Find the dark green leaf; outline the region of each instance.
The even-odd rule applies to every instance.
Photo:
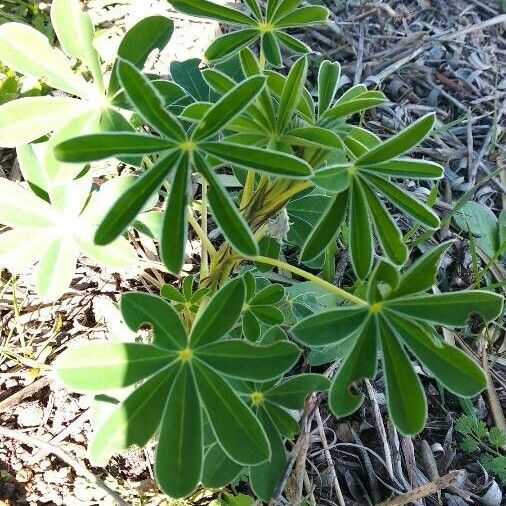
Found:
[[[426,291],[436,283],[438,267],[442,256],[453,242],[447,241],[429,250],[414,263],[410,267],[402,276],[398,287],[395,294],[396,297],[400,297]]]
[[[265,409],[267,410],[277,429],[280,433],[283,436],[290,439],[299,431],[299,426],[297,422],[292,415],[282,408],[266,400],[264,404]]]
[[[380,329],[382,356],[383,367],[389,413],[397,429],[404,435],[415,435],[424,428],[427,412],[427,408],[425,396],[421,383],[411,364],[408,356],[396,337],[381,318],[379,324]]]
[[[407,258],[408,254],[408,250],[403,241],[403,236],[401,231],[393,220],[384,206],[367,184],[363,184],[362,186],[376,231],[377,237],[386,255],[397,265],[403,265]]]
[[[270,306],[266,305],[255,305],[250,308],[250,311],[262,322],[268,325],[274,325],[281,324],[284,320],[284,316],[281,310],[275,307]]]
[[[250,301],[251,305],[273,304],[277,304],[284,298],[285,292],[283,286],[279,284],[271,284],[266,287],[258,292]]]
[[[316,258],[326,247],[330,243],[335,240],[345,216],[347,206],[348,192],[346,191],[340,193],[336,196],[311,232],[303,246],[300,259],[304,262]]]
[[[335,193],[341,193],[349,187],[351,179],[349,172],[351,165],[348,163],[341,163],[337,164],[331,164],[318,170],[313,174],[312,181],[318,187],[328,192]],[[349,192],[344,192],[347,197]]]
[[[206,453],[204,460],[204,464],[202,478],[202,485],[207,488],[216,489],[224,487],[235,480],[242,471],[243,467],[232,460],[227,456],[219,444],[213,444]]]
[[[378,92],[368,92],[368,94],[374,93],[374,96],[368,96],[364,95],[352,100],[340,103],[336,103],[332,108],[327,110],[324,114],[323,117],[327,119],[333,119],[342,118],[377,106],[385,102],[386,100],[382,93]]]
[[[243,465],[255,465],[267,461],[270,457],[270,448],[265,432],[251,411],[246,405],[234,392],[228,383],[210,368],[199,361],[194,367],[199,392],[209,417],[212,428],[218,442],[227,455],[236,462]]]
[[[298,6],[301,2],[301,0],[280,0],[276,3],[278,4],[269,17],[268,16],[269,21],[273,22],[282,17],[294,11]]]
[[[173,141],[152,136],[134,133],[101,133],[75,137],[56,145],[54,149],[54,154],[57,159],[64,162],[74,163],[79,162],[86,162],[124,155],[150,154],[167,150],[173,149],[177,146]]]
[[[200,122],[192,136],[193,139],[198,141],[212,136],[222,129],[252,103],[261,91],[265,84],[265,76],[254,76],[246,79],[237,85],[227,93],[215,104],[207,112]]]
[[[252,28],[251,28],[241,30],[228,33],[217,38],[213,41],[206,51],[205,55],[208,61],[218,60],[225,57],[229,57],[254,41],[259,35],[259,30]]]
[[[284,85],[280,100],[277,119],[277,124],[278,132],[282,132],[287,126],[297,108],[306,79],[308,67],[308,63],[307,58],[303,56],[295,62],[290,71]]]
[[[268,31],[262,34],[261,41],[261,48],[266,60],[274,67],[278,67],[282,66],[282,61],[280,48],[276,37],[273,32]]]
[[[166,299],[177,302],[184,303],[186,300],[184,296],[178,289],[173,286],[169,284],[166,284],[161,287],[160,291],[160,295]]]
[[[356,332],[368,320],[368,311],[367,307],[342,307],[322,312],[304,319],[292,328],[292,332],[297,340],[310,347],[317,347],[340,342]]]
[[[399,177],[413,179],[438,179],[443,176],[444,170],[442,166],[436,163],[424,160],[404,159],[398,158],[377,165],[365,166],[364,169],[382,175],[387,175],[395,177]]]
[[[348,355],[340,367],[334,380],[329,396],[329,404],[332,411],[338,418],[346,416],[352,413],[358,409],[362,403],[364,398],[363,394],[355,394],[350,391],[350,387],[359,380],[364,378],[373,379],[376,373],[377,359],[377,324],[375,318],[370,318],[356,339],[356,343],[351,349]]]
[[[304,161],[292,155],[287,154],[275,151],[271,151],[224,142],[205,142],[198,144],[202,149],[211,154],[226,161],[233,163],[245,168],[278,176],[283,176],[291,178],[304,178],[311,175],[311,167]]]
[[[325,59],[320,66],[318,76],[318,112],[320,116],[328,109],[334,100],[339,84],[341,68],[338,62],[333,63]]]
[[[203,454],[203,433],[201,412],[199,399],[192,373],[189,365],[185,365],[181,369],[171,389],[163,415],[156,454],[155,470],[157,482],[164,493],[173,498],[185,497],[195,489],[201,477]]]
[[[217,92],[221,94],[226,93],[233,89],[236,85],[235,81],[225,74],[213,68],[208,68],[202,71],[202,75],[206,82]]]
[[[341,146],[341,140],[335,133],[327,129],[319,127],[309,126],[311,127],[298,127],[291,130],[286,133],[283,138],[283,141],[294,145],[306,147],[313,147],[326,150],[331,150]]]
[[[350,243],[349,245],[351,261],[354,271],[360,279],[365,279],[371,270],[373,262],[373,244],[370,213],[367,207],[363,188],[356,176],[353,181],[350,196],[349,219],[349,225]]]
[[[370,174],[365,178],[370,182],[394,204],[394,205],[408,214],[415,220],[432,229],[437,229],[440,225],[440,221],[437,215],[426,205],[411,196],[405,191],[384,178]]]
[[[197,58],[181,61],[173,61],[170,65],[170,73],[173,81],[179,85],[193,98],[198,101],[208,101],[210,98],[210,90],[208,85],[203,78],[199,66],[201,61]]]
[[[258,0],[244,0],[246,5],[248,6],[252,14],[256,19],[257,21],[261,21],[262,19],[262,13]]]
[[[132,64],[125,60],[119,60],[117,71],[120,81],[129,100],[144,120],[161,134],[182,142],[185,138],[185,132],[182,126],[176,118],[165,107],[163,99],[145,76]]]
[[[120,307],[123,318],[125,322],[132,331],[137,332],[143,325],[150,324],[153,334],[153,344],[169,350],[178,350],[186,348],[188,341],[184,325],[178,314],[171,305],[159,297],[151,294],[139,292],[129,292],[122,295],[120,301]]]
[[[481,290],[474,290],[432,295],[422,295],[414,297],[407,297],[391,300],[385,303],[385,306],[397,312],[419,320],[452,326],[465,326],[471,314],[480,314],[485,321],[491,321],[501,315],[503,308],[503,297],[492,292]]]
[[[285,447],[282,439],[279,433],[269,415],[264,409],[259,409],[258,417],[263,426],[268,438],[271,451],[271,456],[270,460],[259,465],[250,467],[250,484],[254,494],[267,503],[272,496],[279,482],[282,478],[285,470],[287,460]]]
[[[259,338],[261,333],[260,324],[258,320],[251,311],[245,311],[243,314],[242,325],[242,329],[244,337],[248,340],[252,342],[256,342]]]
[[[317,374],[301,374],[284,380],[280,383],[272,387],[264,392],[265,398],[269,401],[289,409],[302,409],[304,406],[304,401],[310,393],[327,390],[331,386],[331,382],[324,376]]]
[[[234,24],[235,23],[243,25],[255,25],[255,21],[246,15],[236,9],[234,9],[205,0],[169,0],[170,3],[179,11],[192,16],[208,18],[226,22]]]
[[[178,151],[167,155],[163,157],[128,188],[113,205],[98,228],[95,237],[95,243],[98,245],[105,245],[110,243],[123,233],[130,223],[132,223],[150,197],[154,194],[170,172],[178,162],[180,155]]]
[[[402,154],[411,149],[425,139],[430,132],[434,124],[436,118],[434,113],[430,113],[415,122],[396,135],[378,145],[367,153],[361,156],[355,163],[359,166],[363,166],[375,164],[390,160]]]
[[[245,297],[245,288],[243,279],[239,276],[221,287],[198,317],[192,328],[190,339],[192,347],[202,346],[217,340],[228,333],[235,324],[242,311]]]
[[[236,339],[231,339],[225,341],[215,342],[199,348],[196,352],[196,356],[221,373],[235,378],[259,381],[264,381],[277,378],[292,367],[300,356],[300,349],[295,345],[287,341],[280,341],[270,345],[262,346],[253,344],[248,341]]]
[[[318,6],[309,6],[298,9],[276,21],[276,27],[279,28],[299,27],[307,25],[324,23],[328,19],[329,12],[326,8]]]
[[[297,54],[303,54],[312,52],[311,47],[301,41],[295,37],[281,31],[275,31],[274,34],[278,41],[290,51]]]
[[[160,252],[162,260],[171,273],[178,274],[182,268],[184,262],[188,223],[187,214],[189,175],[188,158],[185,154],[180,160],[172,181],[166,209],[164,215],[160,245]]]
[[[410,350],[423,365],[429,371],[449,390],[459,396],[470,397],[478,394],[486,388],[487,382],[486,377],[478,365],[465,353],[454,346],[442,342],[438,342],[421,326],[416,323],[404,318],[389,314],[388,319],[398,338],[406,344]]]
[[[128,61],[135,65],[137,68],[142,69],[148,57],[155,48],[163,49],[169,41],[172,35],[174,27],[173,21],[163,16],[150,16],[141,20],[125,33],[122,39],[117,52],[118,57]],[[113,97],[119,89],[119,84],[116,72],[117,66],[116,61],[111,73],[108,91],[108,96]]]
[[[85,344],[74,346],[61,355],[55,368],[58,378],[69,388],[77,392],[96,392],[116,389],[131,385],[169,366],[176,357],[175,353],[154,346],[137,343],[102,343]]]

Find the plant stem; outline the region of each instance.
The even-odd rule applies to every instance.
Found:
[[[208,238],[208,231],[207,208],[207,183],[203,177],[201,179],[201,201],[202,205],[201,214],[201,228],[204,235]],[[202,241],[201,246],[201,258],[200,275],[200,279],[203,279],[208,276],[209,272],[209,262],[208,255],[207,246],[206,242]]]
[[[333,285],[322,279],[299,268],[279,260],[262,256],[247,257],[247,259],[252,261],[266,264],[274,266],[300,276],[314,283],[346,300],[358,305],[365,306],[369,305],[366,301],[340,288]]]
[[[207,234],[203,230],[193,215],[191,208],[188,214],[188,220],[190,224],[199,238],[209,254],[212,262],[216,258],[217,252],[216,250],[208,238]]]

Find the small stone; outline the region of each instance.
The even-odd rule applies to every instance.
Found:
[[[42,407],[39,403],[29,403],[27,404],[23,404],[18,407],[15,412],[17,416],[17,422],[19,426],[24,427],[30,427],[39,426],[42,422],[44,418],[44,411]]]

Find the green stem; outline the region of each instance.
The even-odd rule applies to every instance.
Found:
[[[272,258],[261,256],[247,257],[247,259],[252,261],[271,265],[300,276],[329,291],[334,293],[340,297],[358,305],[365,306],[370,305],[366,301],[338,287],[337,287],[326,281],[297,267],[291,265],[285,262]]]
[[[216,250],[210,241],[208,237],[204,232],[201,227],[197,221],[194,217],[190,208],[188,215],[188,220],[190,224],[201,241],[205,246],[210,256],[212,261],[214,260],[217,254]]]
[[[204,178],[202,178],[201,185],[202,190],[201,199],[202,204],[201,217],[201,227],[204,235],[208,238],[208,231],[207,208],[207,183]],[[200,279],[203,279],[208,276],[209,272],[209,262],[208,255],[207,246],[206,242],[202,241],[201,246],[201,260],[200,275]]]

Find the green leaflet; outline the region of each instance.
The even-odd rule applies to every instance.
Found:
[[[253,25],[256,23],[251,18],[237,10],[222,5],[218,5],[206,0],[169,0],[176,10],[193,16],[209,18],[231,23],[235,23],[245,25]]]
[[[355,163],[359,166],[365,166],[384,162],[392,159],[402,154],[411,149],[424,140],[433,127],[435,120],[435,113],[430,113],[415,122],[396,135],[378,145],[357,159]]]
[[[95,465],[106,466],[111,454],[126,449],[134,444],[142,447],[146,445],[159,427],[166,401],[166,393],[170,389],[170,385],[179,369],[179,364],[175,363],[164,372],[154,375],[128,396],[125,400],[118,404],[94,434],[89,447],[89,451]]]
[[[262,16],[260,5],[259,6],[258,0],[245,0],[245,3],[249,8],[253,16],[259,21],[261,20]]]
[[[306,57],[302,57],[296,61],[292,67],[284,84],[282,93],[280,99],[277,121],[277,126],[278,132],[283,131],[288,123],[297,107],[306,80],[308,67],[308,62]]]
[[[141,20],[130,29],[126,33],[122,39],[118,49],[118,57],[131,63],[140,69],[143,67],[150,53],[157,48],[161,50],[166,46],[172,35],[174,27],[172,20],[162,16],[148,16]],[[108,89],[108,94],[111,98],[115,95],[120,87],[117,72],[118,61],[116,61],[111,72],[111,76]]]
[[[362,187],[370,213],[376,232],[376,234],[384,252],[396,265],[404,265],[408,255],[408,250],[403,241],[403,236],[401,231],[384,206],[365,182],[363,182]]]
[[[303,7],[292,12],[282,17],[276,21],[276,26],[282,28],[298,27],[300,26],[324,23],[330,14],[326,8],[318,6],[309,6],[307,7]]]
[[[259,465],[250,467],[250,475],[251,487],[253,491],[258,497],[264,501],[269,501],[273,494],[275,489],[282,477],[285,470],[287,460],[285,447],[282,439],[268,413],[265,409],[260,409],[258,415],[260,421],[267,435],[271,450],[271,455],[270,460]]]
[[[183,155],[179,161],[173,177],[168,200],[164,216],[160,244],[160,253],[163,261],[171,273],[178,274],[182,268],[184,261],[188,224],[187,214],[189,175],[190,177],[188,155]]]
[[[328,150],[340,145],[340,139],[336,134],[329,130],[319,127],[299,127],[288,131],[284,138],[285,142],[288,142],[298,146],[313,147]]]
[[[318,113],[320,117],[325,112],[326,112],[334,100],[338,88],[341,71],[340,64],[337,62],[333,63],[325,59],[320,66],[318,76]]]
[[[98,160],[120,155],[139,154],[146,154],[155,153],[161,151],[174,149],[176,146],[174,142],[170,140],[142,134],[134,133],[100,133],[84,135],[67,140],[54,147],[54,153],[56,158],[61,161],[73,163],[78,162],[86,162]]]
[[[361,405],[364,398],[363,394],[355,394],[350,391],[350,386],[359,380],[364,378],[373,379],[376,373],[377,359],[377,323],[376,318],[369,318],[366,325],[363,326],[361,331],[356,338],[356,342],[340,367],[335,378],[329,394],[329,404],[332,411],[337,417],[344,417],[356,411]]]
[[[107,244],[111,242],[122,233],[135,218],[149,199],[157,190],[169,173],[179,161],[180,156],[178,152],[173,152],[161,158],[146,172],[131,185],[119,198],[113,205],[103,220],[98,229],[95,236],[95,242],[100,245]]]
[[[214,61],[231,55],[239,51],[246,46],[252,43],[259,35],[258,30],[251,28],[229,33],[215,39],[206,50],[205,57],[210,61]]]
[[[298,423],[291,414],[289,414],[286,410],[271,402],[267,400],[265,402],[265,408],[267,409],[270,416],[277,429],[281,435],[287,438],[291,438],[299,431],[299,427]]]
[[[435,295],[423,295],[389,300],[385,306],[394,311],[415,319],[451,326],[462,326],[466,324],[471,314],[479,314],[488,322],[498,317],[503,309],[503,298],[499,295],[492,292],[481,290],[446,293]]]
[[[355,272],[359,278],[364,279],[369,273],[372,267],[373,261],[373,242],[371,226],[371,218],[367,206],[363,187],[358,178],[354,178],[351,188],[351,193],[349,213],[350,245],[349,243],[351,261]]]
[[[390,313],[389,323],[396,334],[424,366],[448,389],[457,395],[465,397],[470,397],[478,394],[486,388],[486,376],[473,360],[465,353],[454,346],[441,342],[437,342],[424,327],[405,318]]]
[[[295,37],[281,31],[276,31],[275,36],[278,42],[283,46],[287,48],[290,52],[303,54],[308,53],[312,51],[310,47]]]
[[[292,328],[292,332],[297,340],[310,347],[317,347],[324,346],[344,340],[357,331],[367,321],[368,309],[365,307],[342,307],[319,313],[303,320]]]
[[[428,251],[409,267],[403,274],[396,292],[396,297],[400,297],[425,291],[431,288],[436,282],[437,270],[442,256],[453,242],[447,241]]]
[[[207,164],[205,160],[197,153],[194,158],[196,166],[199,171],[204,177],[209,185],[208,200],[214,216],[224,235],[232,246],[239,252],[246,256],[254,256],[258,254],[258,248],[253,235],[246,221],[238,211],[229,195],[221,184],[211,168]]]
[[[216,438],[227,455],[233,460],[242,465],[254,465],[270,459],[270,448],[265,432],[249,408],[237,396],[226,381],[211,369],[202,363],[197,363],[194,367],[199,392],[208,415]]]
[[[427,414],[427,406],[424,391],[418,376],[413,369],[408,356],[394,335],[381,317],[379,323],[380,338],[386,390],[389,412],[395,425],[402,434],[413,435],[421,431],[424,427]]]
[[[256,305],[268,304],[269,305],[278,303],[282,300],[285,294],[284,288],[278,284],[271,284],[266,287],[253,296],[249,304]]]
[[[206,453],[204,460],[202,478],[203,487],[215,489],[224,487],[235,480],[242,470],[243,466],[236,463],[228,457],[219,444],[216,443],[211,446]]]
[[[57,361],[56,372],[59,379],[68,387],[79,392],[97,392],[116,389],[131,385],[151,375],[170,364],[177,357],[174,353],[149,345],[134,343],[107,343],[84,344],[71,348]]]
[[[245,168],[267,173],[280,177],[283,176],[291,178],[305,178],[311,174],[311,167],[304,161],[291,155],[275,151],[271,151],[224,142],[203,142],[198,144],[203,150],[225,161],[227,161]]]
[[[151,326],[153,334],[153,343],[158,346],[165,349],[175,351],[183,349],[187,346],[188,341],[184,325],[178,313],[173,309],[171,305],[159,297],[150,294],[139,292],[129,292],[122,295],[120,302],[120,308],[125,322],[132,331],[137,332],[142,325],[148,324]]]
[[[300,355],[301,351],[296,345],[287,341],[281,341],[265,346],[254,345],[245,340],[233,339],[209,344],[198,349],[196,356],[201,358],[217,371],[235,378],[259,381],[264,381],[277,378],[293,367]]]
[[[442,177],[444,170],[442,166],[434,162],[410,159],[399,158],[375,165],[365,166],[364,169],[380,175],[390,175],[388,176],[416,179],[438,179]]]
[[[186,137],[185,131],[180,123],[165,107],[164,101],[158,91],[154,88],[146,77],[131,63],[126,60],[118,60],[117,72],[121,84],[129,100],[145,121],[156,130],[167,137],[182,142]]]
[[[335,196],[328,208],[311,231],[303,246],[301,254],[301,260],[305,262],[313,259],[320,255],[324,248],[336,238],[342,223],[345,217],[347,205],[348,192],[345,191]]]
[[[198,407],[199,399],[190,365],[183,365],[171,389],[162,418],[156,456],[156,478],[162,490],[171,497],[183,497],[189,494],[196,488],[201,477],[203,458],[203,432],[201,411]]]
[[[196,141],[202,140],[211,137],[224,127],[244,110],[257,96],[262,90],[265,84],[265,76],[254,76],[248,78],[237,85],[227,93],[215,104],[206,113],[193,133],[192,138]]]
[[[266,60],[274,67],[280,67],[282,64],[282,59],[280,47],[276,35],[272,32],[267,32],[262,34],[261,39],[261,48],[262,52],[265,56]]]
[[[202,345],[216,341],[221,337],[228,333],[234,325],[239,317],[243,307],[245,292],[244,282],[242,278],[236,278],[223,286],[214,296],[204,310],[198,316],[194,324],[190,336],[191,346]]]
[[[366,178],[397,207],[402,210],[427,227],[432,229],[436,229],[440,226],[440,221],[437,215],[428,207],[409,195],[409,194],[396,186],[386,179],[370,174]]]
[[[269,402],[274,403],[289,409],[302,409],[305,400],[310,393],[318,391],[325,391],[330,387],[331,383],[327,378],[321,375],[307,373],[309,374],[301,374],[284,380],[278,384],[270,388],[264,392],[265,397]]]

